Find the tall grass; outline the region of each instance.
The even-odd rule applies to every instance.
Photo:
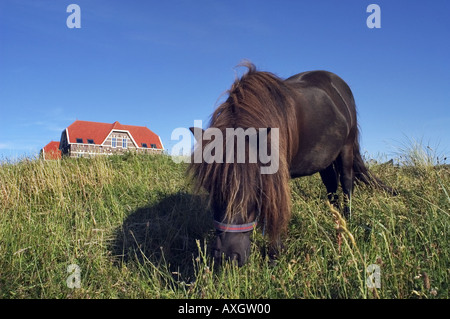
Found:
[[[419,165],[416,161],[399,167],[387,165],[371,165],[371,170],[381,179],[398,190],[400,195],[394,196],[363,186],[356,187],[352,201],[353,219],[345,222],[339,213],[327,205],[325,188],[317,175],[291,181],[293,216],[285,241],[285,249],[275,264],[265,256],[266,240],[259,230],[253,234],[252,254],[248,264],[240,269],[228,262],[216,266],[208,254],[208,245],[213,236],[211,216],[205,208],[206,196],[192,194],[190,184],[185,175],[186,164],[176,164],[165,156],[137,156],[131,154],[123,156],[101,157],[90,159],[66,159],[58,161],[24,160],[17,163],[2,163],[0,170],[0,298],[449,298],[449,280],[450,168],[444,165]],[[379,266],[382,287],[376,289],[368,287],[366,269],[371,263]],[[66,281],[70,275],[66,269],[71,263],[80,266],[81,288],[68,288]]]

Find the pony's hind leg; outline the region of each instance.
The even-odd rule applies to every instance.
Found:
[[[344,217],[349,220],[351,216],[351,198],[353,189],[354,181],[353,158],[353,145],[349,143],[349,145],[345,145],[342,150],[338,158],[337,162],[340,175],[340,180],[342,188],[344,195]]]
[[[321,171],[320,170],[320,175],[323,182],[327,190],[327,194],[329,202],[335,207],[339,210],[338,199],[337,191],[338,185],[338,180],[339,176],[338,172],[335,167],[334,162],[325,169]]]

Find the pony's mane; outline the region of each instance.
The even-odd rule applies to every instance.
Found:
[[[226,163],[224,150],[224,163],[218,163],[214,162],[209,164],[204,161],[196,164],[192,158],[189,171],[194,180],[197,191],[203,188],[210,193],[210,206],[219,203],[225,203],[224,209],[227,219],[231,221],[238,218],[246,222],[248,209],[255,209],[259,217],[260,225],[264,224],[267,232],[271,239],[275,239],[286,227],[290,217],[291,208],[290,201],[288,161],[292,155],[287,145],[296,145],[293,140],[298,138],[296,131],[296,119],[293,102],[288,88],[281,79],[271,73],[258,71],[252,63],[242,64],[249,69],[240,79],[236,79],[229,91],[227,100],[218,107],[212,114],[209,127],[214,127],[220,129],[224,135],[226,128],[279,128],[279,170],[273,174],[260,174],[261,163]],[[203,141],[202,149],[211,141]],[[270,133],[268,142],[270,150]]]

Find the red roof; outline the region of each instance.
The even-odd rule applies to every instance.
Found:
[[[158,149],[163,149],[163,146],[160,140],[159,136],[146,127],[142,126],[123,125],[116,121],[112,124],[106,123],[83,121],[77,120],[68,127],[67,127],[69,143],[77,143],[77,138],[83,139],[83,143],[88,143],[87,140],[92,138],[94,144],[101,145],[106,139],[112,130],[128,131],[135,142],[137,147],[142,147],[143,142],[147,144],[148,148],[150,148],[151,144],[155,144]]]
[[[59,149],[60,142],[54,141],[52,141],[42,148],[44,159],[48,160],[52,160],[61,159],[61,152]]]

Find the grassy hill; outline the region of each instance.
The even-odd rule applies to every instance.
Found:
[[[356,186],[352,202],[353,220],[346,224],[327,206],[325,189],[317,175],[291,181],[293,216],[285,242],[285,252],[274,265],[264,255],[265,239],[258,230],[253,236],[252,253],[249,263],[240,269],[227,262],[215,268],[207,253],[208,242],[213,236],[212,219],[205,207],[204,195],[193,195],[185,172],[186,164],[175,164],[166,156],[128,156],[102,157],[91,159],[66,159],[59,161],[24,160],[14,164],[4,163],[0,165],[0,298],[449,298],[449,281],[450,169],[445,166],[433,166],[426,163],[396,167],[388,165],[372,165],[371,170],[381,179],[398,190],[400,195],[393,197],[381,191],[362,186]],[[378,266],[381,281],[379,289],[371,289],[365,281],[369,275],[366,270],[372,263]],[[78,273],[68,273],[68,266],[77,265]],[[78,279],[81,288],[73,288]]]

